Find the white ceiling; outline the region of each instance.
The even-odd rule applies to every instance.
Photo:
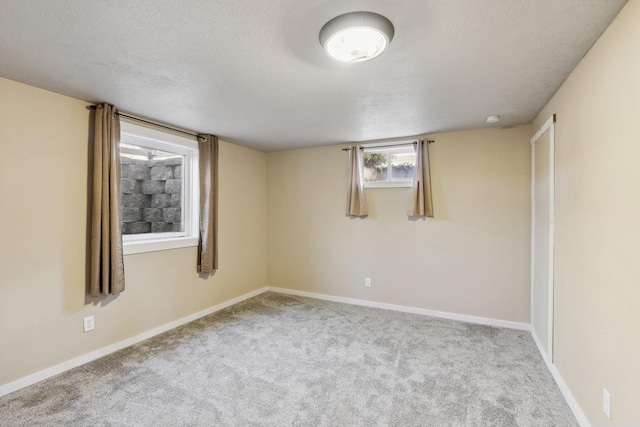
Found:
[[[530,123],[622,7],[627,0],[167,0],[106,1],[84,0],[31,1],[0,0],[0,76],[92,102],[110,102],[119,109],[201,132],[217,134],[224,139],[264,151],[409,136],[430,133],[488,127],[486,116],[498,114],[503,120],[494,127]],[[340,64],[327,57],[318,41],[319,30],[328,20],[343,13],[362,10],[384,14],[395,25],[395,36],[388,50],[375,60],[358,64]]]

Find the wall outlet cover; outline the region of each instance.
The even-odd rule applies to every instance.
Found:
[[[90,331],[94,329],[94,317],[92,316],[88,316],[90,317],[85,317],[83,320],[84,332],[86,332]]]

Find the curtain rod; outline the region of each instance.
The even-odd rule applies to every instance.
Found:
[[[384,145],[380,145],[369,147],[364,147],[360,146],[359,148],[362,150],[366,148],[383,148],[399,146],[408,145],[412,144],[413,145],[417,144],[417,141],[414,141],[410,143],[403,143]],[[427,144],[431,144],[435,142],[434,140],[426,140]],[[349,151],[352,149],[350,148],[343,148],[342,151]]]
[[[191,136],[199,139],[199,134],[194,132],[190,131],[183,130],[175,127],[150,121],[133,115],[129,113],[125,113],[118,111],[116,114],[120,116],[126,118],[153,126],[161,128]],[[96,110],[98,106],[94,105],[87,107],[92,110]]]

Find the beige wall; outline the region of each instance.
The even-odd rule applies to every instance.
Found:
[[[557,114],[556,139],[555,345],[555,364],[592,425],[640,425],[640,97],[640,1],[630,1],[535,120],[534,131],[553,113]],[[611,421],[607,420],[601,409],[603,387],[611,393]]]
[[[530,125],[510,129],[492,129],[431,135],[437,143],[430,145],[435,218],[411,222],[406,216],[409,188],[366,189],[370,215],[367,219],[349,219],[345,215],[348,154],[336,146],[268,153],[269,249],[269,282],[271,286],[518,322],[529,322],[530,187]],[[372,288],[364,288],[364,277],[372,277]]]
[[[266,159],[265,154],[224,142],[220,145],[220,270],[212,277],[202,280],[195,271],[196,248],[189,248],[125,256],[127,290],[119,296],[95,305],[85,305],[85,262],[87,195],[88,132],[89,114],[85,102],[0,78],[0,344],[0,385],[159,326],[264,286],[267,278],[266,215]],[[82,317],[95,315],[96,329],[89,333],[82,333]]]

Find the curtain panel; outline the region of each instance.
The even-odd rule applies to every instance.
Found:
[[[424,140],[419,140],[415,147],[416,153],[416,161],[413,181],[410,198],[409,208],[407,214],[413,217],[433,217],[433,208],[429,159],[429,155],[428,142]]]
[[[105,103],[96,107],[95,114],[95,127],[93,147],[93,160],[90,259],[90,293],[93,298],[102,295],[117,294],[125,290],[125,283],[121,221],[120,178],[120,124],[117,108]]]
[[[219,150],[218,137],[211,135],[198,135],[199,157],[199,243],[197,271],[201,273],[211,273],[218,269],[218,166]]]
[[[364,187],[363,171],[364,159],[363,152],[359,146],[350,146],[350,162],[346,212],[346,216],[364,217],[368,216],[367,202]]]

